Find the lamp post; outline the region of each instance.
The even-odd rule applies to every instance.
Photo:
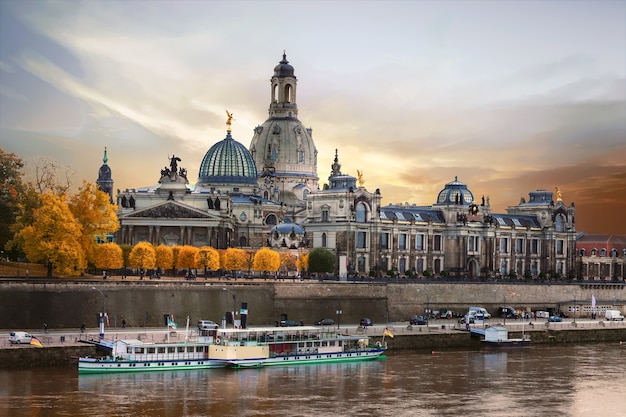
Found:
[[[340,326],[340,322],[342,313],[342,311],[340,307],[336,310],[337,320],[337,327],[339,330]]]
[[[99,320],[100,338],[102,341],[104,338],[104,329],[105,305],[105,301],[107,296],[99,289],[92,285],[91,289],[99,292],[102,296],[102,312],[99,316]]]
[[[235,293],[230,290],[226,288],[223,288],[223,290],[228,292],[232,295],[233,299],[233,315],[232,313],[233,328],[235,328],[235,324],[236,308],[236,297]]]

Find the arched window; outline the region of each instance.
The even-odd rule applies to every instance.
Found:
[[[565,228],[564,229],[565,220],[563,216],[564,215],[557,215],[555,219],[555,230],[558,232],[563,232]]]
[[[291,85],[289,84],[287,84],[284,89],[285,96],[284,97],[284,101],[288,103],[291,103],[293,99],[292,94],[293,94],[293,90]]]
[[[598,252],[597,248],[593,248],[591,251],[591,256],[597,256],[597,252]]]
[[[603,257],[605,257],[607,253],[607,252],[606,248],[602,248],[600,252],[600,256]]]
[[[613,258],[617,257],[617,249],[613,248],[611,251],[611,257]]]
[[[326,246],[327,248],[327,237],[326,233],[322,233],[322,241],[321,246],[325,248]]]
[[[322,216],[321,221],[325,223],[329,222],[330,220],[329,211],[330,213],[330,208],[326,205],[322,207]]]
[[[265,224],[268,225],[276,225],[277,223],[277,218],[275,214],[271,213],[265,219]]]
[[[587,249],[584,248],[580,249],[580,256],[586,256],[586,250]]]
[[[247,245],[247,240],[245,236],[241,236],[239,240],[239,246],[242,247],[246,247]]]
[[[361,202],[357,204],[356,211],[356,219],[355,219],[357,223],[365,223],[367,220],[367,208],[365,204]]]

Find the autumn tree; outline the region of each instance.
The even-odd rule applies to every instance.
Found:
[[[207,246],[202,246],[198,251],[196,255],[195,261],[197,268],[203,268],[205,277],[206,279],[208,269],[214,271],[220,269],[220,259],[219,252],[215,249],[211,247]]]
[[[119,245],[122,251],[123,257],[123,267],[124,269],[123,274],[123,278],[127,277],[126,276],[126,269],[130,264],[130,254],[133,248],[133,246],[129,244],[123,244]]]
[[[86,255],[88,261],[93,261],[95,248],[97,244],[96,238],[99,237],[106,242],[106,235],[112,234],[119,229],[119,222],[116,214],[117,206],[110,204],[109,195],[99,190],[95,184],[89,183],[84,181],[77,193],[70,198],[69,206],[75,218],[82,226],[81,243]]]
[[[189,271],[193,268],[196,268],[196,255],[199,250],[196,246],[185,245],[180,248],[176,265],[177,268],[183,268]]]
[[[309,254],[307,253],[303,253],[298,256],[297,264],[297,268],[300,272],[304,271],[308,269],[308,262]]]
[[[141,269],[142,278],[145,270],[154,268],[156,264],[156,252],[152,244],[148,242],[144,241],[135,245],[131,251],[129,257],[129,263],[132,267]]]
[[[228,248],[224,253],[224,269],[232,271],[240,271],[246,269],[247,265],[247,256],[246,252],[242,249],[236,248]]]
[[[95,247],[94,254],[94,264],[96,268],[104,270],[119,269],[124,266],[123,250],[117,243],[106,243],[104,244],[100,244]]]
[[[172,247],[162,244],[156,247],[156,267],[162,269],[163,271],[174,268],[174,253]]]
[[[292,271],[296,270],[296,263],[297,259],[296,256],[289,252],[281,252],[280,255],[280,260],[281,264],[280,267],[281,271],[286,274],[290,271]]]
[[[62,197],[49,193],[41,195],[41,206],[33,211],[33,223],[25,227],[19,232],[19,236],[22,240],[24,252],[31,262],[45,262],[48,268],[47,276],[51,278],[53,269],[61,275],[76,275],[84,270],[86,266],[86,259],[80,240],[82,233],[81,226],[74,218],[69,207]]]
[[[25,186],[22,181],[22,169],[24,165],[23,161],[16,155],[12,153],[7,153],[0,147],[0,248],[4,248],[8,251],[11,251],[11,246],[7,244],[12,236],[11,227],[15,223],[20,212],[19,201],[20,203],[20,196],[24,193]]]
[[[335,272],[336,262],[335,255],[330,251],[324,248],[316,248],[309,252],[308,259],[308,268],[309,272],[318,273],[331,273]]]
[[[272,271],[274,272],[279,270],[280,264],[280,257],[278,253],[266,247],[263,247],[256,252],[254,259],[253,265],[253,269],[257,271],[264,271],[262,272]]]

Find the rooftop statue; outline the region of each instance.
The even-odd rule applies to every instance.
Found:
[[[233,118],[233,114],[226,110],[227,118],[226,125],[228,126],[227,131],[230,132],[231,130],[231,126]]]
[[[364,184],[363,172],[359,170],[357,170],[358,182],[360,187],[362,187]]]
[[[558,202],[562,202],[562,194],[561,190],[557,187],[555,185],[556,195],[556,201]]]

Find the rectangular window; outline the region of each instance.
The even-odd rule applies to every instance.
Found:
[[[357,248],[366,248],[366,232],[358,232],[357,235]]]
[[[433,238],[433,250],[436,251],[441,251],[442,249],[441,235],[434,235]]]
[[[538,254],[539,252],[539,240],[537,239],[532,239],[531,242],[531,254]]]
[[[424,250],[424,235],[422,234],[417,234],[416,236],[415,245],[415,249],[418,250]]]
[[[516,238],[516,243],[515,252],[518,254],[523,254],[524,252],[524,240],[520,238],[518,238],[517,240]]]
[[[557,240],[556,243],[556,250],[557,254],[561,255],[564,253],[563,250],[563,240]]]
[[[398,237],[398,249],[401,250],[405,250],[407,249],[406,244],[406,239],[407,235],[403,233],[400,233]]]
[[[508,238],[501,238],[500,241],[500,252],[503,253],[508,253],[509,251],[509,245]]]
[[[389,249],[389,233],[382,233],[381,236],[381,249]]]
[[[322,220],[320,221],[327,223],[325,222],[329,222],[329,211],[327,210],[322,210]]]

